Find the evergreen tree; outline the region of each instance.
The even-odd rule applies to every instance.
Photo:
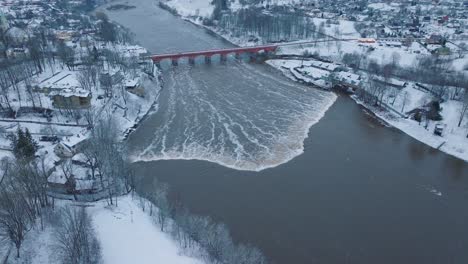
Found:
[[[115,42],[117,38],[117,30],[114,24],[109,21],[109,19],[105,13],[101,12],[97,12],[96,14],[96,18],[100,20],[99,29],[99,34],[101,38],[105,41],[110,42]]]
[[[18,128],[16,135],[13,135],[11,144],[15,158],[19,160],[28,161],[33,160],[38,149],[38,145],[36,141],[32,137],[27,127],[24,132],[21,128]]]

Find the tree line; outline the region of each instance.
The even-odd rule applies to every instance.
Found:
[[[390,89],[384,84],[393,78],[411,81],[417,83],[418,87],[425,90],[433,96],[438,104],[448,100],[457,100],[461,102],[458,125],[460,127],[468,111],[468,77],[462,72],[453,70],[452,61],[436,55],[419,57],[413,66],[407,67],[400,66],[399,62],[400,58],[398,54],[394,53],[390,61],[382,65],[373,59],[369,59],[358,53],[345,53],[342,57],[342,63],[356,71],[361,71],[365,72],[367,76],[357,94],[362,100],[375,105],[381,105],[386,98],[393,97],[389,104],[394,105],[398,92],[396,89]],[[401,112],[404,112],[404,108],[408,100],[408,94],[404,92],[402,100],[403,102]],[[441,117],[434,115],[436,119]],[[380,82],[383,78],[384,83]]]
[[[308,18],[301,14],[282,7],[278,7],[268,12],[261,8],[255,7],[244,8],[234,12],[225,12],[219,16],[217,25],[237,37],[251,38],[253,36],[258,37],[267,42],[271,42],[309,38],[315,36],[316,30],[315,24]]]
[[[137,185],[137,190],[140,194],[140,207],[150,215],[159,226],[160,230],[169,234],[176,240],[181,248],[186,252],[196,252],[206,263],[219,264],[264,264],[268,263],[267,259],[259,249],[251,245],[241,244],[235,244],[226,225],[216,222],[208,216],[202,216],[193,214],[178,201],[172,202],[169,199],[169,188],[167,184],[160,182],[155,178],[151,184],[152,187],[150,192],[145,191]]]

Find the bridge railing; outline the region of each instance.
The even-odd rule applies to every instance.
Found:
[[[224,56],[229,54],[234,53],[238,55],[245,53],[257,53],[261,51],[269,52],[273,52],[277,50],[278,46],[274,45],[270,45],[266,46],[242,47],[241,48],[219,49],[215,50],[197,51],[183,52],[179,53],[165,54],[154,54],[149,57],[155,62],[159,62],[165,59],[177,60],[181,58],[186,57],[190,59],[193,59],[199,56],[210,57],[214,55],[220,55]]]

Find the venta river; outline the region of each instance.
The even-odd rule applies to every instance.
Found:
[[[278,264],[344,263],[369,264],[449,264],[468,263],[468,165],[464,162],[428,147],[394,129],[383,126],[346,96],[326,92],[291,82],[273,69],[264,65],[230,61],[223,65],[215,62],[211,65],[198,64],[192,67],[183,62],[177,67],[162,67],[164,86],[158,99],[158,107],[141,124],[127,142],[140,182],[149,187],[154,178],[169,183],[172,197],[178,199],[194,213],[209,216],[227,225],[235,241],[252,244],[262,250],[270,262]],[[132,0],[135,9],[107,12],[110,18],[133,31],[139,43],[153,53],[175,52],[228,47],[232,45],[200,28],[180,19],[161,9],[154,0]],[[154,191],[148,187],[145,193]]]

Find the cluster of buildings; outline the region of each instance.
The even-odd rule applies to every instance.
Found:
[[[429,44],[444,45],[448,39],[468,39],[468,1],[464,0],[449,0],[445,1],[431,0],[403,0],[393,1],[371,0],[360,0],[352,1],[344,0],[328,1],[324,0],[306,1],[299,0],[292,3],[296,8],[301,9],[312,17],[328,19],[332,21],[345,20],[356,22],[356,27],[362,38],[386,39],[393,38],[397,38],[401,40],[409,38],[420,40],[424,43]],[[447,52],[446,48],[443,52]]]
[[[314,60],[302,61],[304,62],[295,61],[285,62],[282,68],[289,71],[290,73],[296,80],[328,90],[334,87],[339,86],[350,92],[354,92],[361,85],[362,77],[358,74],[351,72],[351,70],[345,66],[336,63]]]
[[[52,116],[32,115],[22,118],[38,124],[33,129],[43,153],[47,154],[52,167],[48,183],[56,192],[66,194],[95,193],[97,189],[94,179],[98,173],[80,151],[80,144],[89,136],[89,125],[84,113],[96,114],[117,104],[127,115],[127,110],[121,98],[121,91],[131,93],[144,100],[145,92],[141,84],[144,71],[150,72],[146,67],[150,61],[146,59],[148,52],[142,47],[125,43],[111,43],[104,41],[99,33],[99,21],[84,15],[89,4],[97,1],[81,0],[68,1],[48,0],[27,0],[21,1],[11,0],[1,1],[0,3],[0,61],[19,62],[31,60],[34,50],[41,46],[40,50],[43,62],[42,71],[33,74],[28,82],[20,82],[17,89],[25,91],[11,92],[11,102],[17,109],[28,107],[32,100],[22,94],[33,93],[32,97],[40,102],[40,108],[54,114],[54,120],[50,120]],[[64,62],[59,51],[65,47],[73,58],[70,64]],[[119,62],[110,62],[105,54],[110,51],[119,56]],[[87,79],[89,85],[85,85],[85,70],[92,68],[93,81]],[[43,131],[58,125],[51,134],[43,134]],[[129,123],[133,122],[134,110],[129,116],[125,116]],[[115,90],[113,95],[108,91],[113,89]],[[77,126],[66,126],[72,123]],[[28,127],[26,123],[19,125]]]

